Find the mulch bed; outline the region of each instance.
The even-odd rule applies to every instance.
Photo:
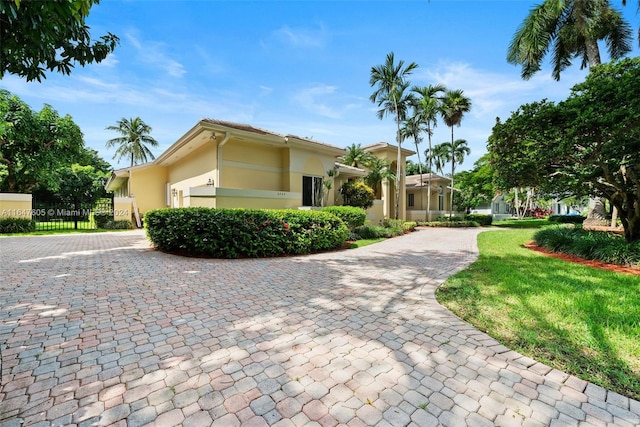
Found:
[[[640,267],[635,267],[604,263],[604,262],[592,260],[588,260],[577,256],[563,253],[554,253],[543,247],[537,245],[535,242],[531,241],[523,245],[527,248],[547,255],[552,257],[579,264],[596,268],[615,272],[640,276]]]

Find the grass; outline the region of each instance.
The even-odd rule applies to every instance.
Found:
[[[518,229],[480,233],[478,240],[480,258],[466,270],[451,277],[437,292],[437,299],[459,316],[514,350],[563,371],[635,399],[640,399],[640,280],[635,276],[600,270],[567,262],[531,251],[523,247],[524,242],[531,241],[534,231]]]
[[[557,225],[557,223],[552,223],[547,219],[543,219],[527,218],[525,219],[510,219],[494,221],[492,225],[496,227],[507,228],[541,228],[552,225]]]
[[[362,247],[377,243],[388,239],[384,238],[377,238],[375,239],[364,239],[358,240],[351,242],[348,243],[348,249],[353,249]]]

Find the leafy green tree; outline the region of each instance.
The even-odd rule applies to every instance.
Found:
[[[62,73],[68,75],[76,62],[82,66],[95,62],[99,63],[112,53],[119,42],[119,38],[111,33],[100,37],[99,41],[92,41],[89,32],[90,28],[85,23],[92,6],[99,3],[99,0],[50,0],[44,1],[12,0],[3,0],[0,4],[0,79],[7,73],[25,77],[29,81],[36,80],[40,81],[45,75],[45,69]]]
[[[454,181],[456,164],[462,164],[466,156],[471,153],[466,140],[462,139],[457,139],[451,143],[447,142],[443,142],[437,146],[439,155],[442,162],[447,163],[451,163],[451,184],[450,207],[449,215],[451,218],[452,214],[454,201]]]
[[[0,184],[0,191],[11,192],[30,193],[37,185],[57,188],[59,181],[54,172],[77,161],[84,144],[81,131],[69,115],[62,117],[49,105],[45,105],[41,111],[35,112],[24,102],[6,90],[0,90],[0,160],[4,170]]]
[[[432,147],[431,151],[425,151],[425,155],[429,162],[429,163],[433,165],[436,171],[442,175],[444,167],[447,162],[446,158],[447,156],[447,148],[443,145],[447,143],[442,143]]]
[[[361,147],[361,144],[356,144],[354,143],[346,148],[346,153],[341,162],[349,166],[356,167],[366,166],[370,159],[371,159],[372,155]]]
[[[428,167],[427,163],[423,163],[420,165],[416,163],[411,160],[406,160],[405,170],[407,176],[416,175],[418,175],[420,170],[424,173],[429,173],[431,172]]]
[[[505,188],[531,186],[562,198],[571,195],[579,196],[604,197],[617,208],[627,241],[640,241],[640,57],[594,67],[584,82],[574,86],[568,99],[558,104],[544,101],[521,106],[505,123],[497,122],[489,139],[488,147],[500,187]]]
[[[562,70],[571,65],[572,60],[577,57],[581,58],[581,68],[600,65],[601,61],[598,40],[605,40],[609,55],[613,60],[621,58],[631,50],[631,28],[618,12],[613,9],[608,0],[546,0],[534,7],[515,33],[508,50],[507,59],[509,63],[522,66],[522,78],[528,79],[541,69],[541,64],[548,52],[552,51],[553,78],[559,81]]]
[[[436,85],[430,85],[421,87],[415,86],[412,90],[417,96],[415,103],[415,112],[419,122],[423,124],[428,138],[428,153],[432,153],[432,141],[433,131],[437,124],[437,117],[440,111],[442,97],[437,95],[446,93],[446,87],[440,84]],[[429,173],[427,187],[427,192],[428,196],[427,203],[426,219],[428,220],[429,213],[431,209],[431,185],[432,187],[431,172],[433,170],[432,157],[429,156],[427,160]]]
[[[497,191],[494,181],[494,171],[491,165],[489,154],[485,154],[473,164],[474,166],[471,170],[458,172],[455,177],[456,184],[458,192],[455,202],[456,209],[467,211],[482,205],[490,204]]]
[[[155,158],[148,146],[154,147],[158,147],[159,143],[150,135],[152,128],[148,125],[139,117],[129,119],[123,118],[117,122],[117,126],[109,126],[105,129],[116,131],[123,136],[111,139],[106,144],[107,149],[118,145],[118,147],[113,158],[119,160],[124,157],[130,157],[130,166],[140,163],[144,163]]]
[[[395,198],[395,219],[398,219],[399,209],[401,169],[401,144],[400,123],[405,119],[407,111],[411,104],[413,97],[408,91],[409,83],[407,79],[418,66],[416,63],[412,62],[405,67],[404,61],[400,60],[396,65],[393,52],[387,54],[385,64],[372,67],[371,71],[370,82],[371,87],[376,86],[376,89],[370,97],[371,102],[376,103],[378,107],[382,107],[377,113],[379,120],[388,114],[392,114],[395,118],[397,130],[396,136],[397,150]]]

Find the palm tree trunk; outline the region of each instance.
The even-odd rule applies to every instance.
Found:
[[[423,186],[422,177],[422,168],[419,151],[417,138],[413,140],[415,141],[416,151],[418,158],[419,173],[420,179],[420,208],[422,209],[424,205],[423,204],[423,197],[422,184]]]
[[[451,185],[450,208],[449,215],[449,219],[451,222],[453,208],[453,204],[454,192],[453,188],[454,184],[454,179],[453,175],[455,163],[454,152],[454,130],[452,125],[451,128],[451,156],[452,168]]]
[[[431,188],[432,166],[432,153],[431,134],[430,125],[428,128],[428,142],[429,148],[428,146],[429,152],[429,170],[427,198],[427,209],[425,217],[425,220],[428,221],[430,220],[430,212]]]

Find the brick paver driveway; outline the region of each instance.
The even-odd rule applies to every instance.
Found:
[[[575,378],[515,353],[453,315],[434,301],[434,289],[449,275],[465,267],[477,257],[476,230],[431,229],[421,231],[364,248],[303,257],[222,261],[176,257],[151,250],[141,232],[13,238],[0,238],[2,278],[0,285],[0,348],[2,356],[0,395],[0,425],[70,425],[301,426],[350,426],[615,425],[640,425],[640,403]]]

